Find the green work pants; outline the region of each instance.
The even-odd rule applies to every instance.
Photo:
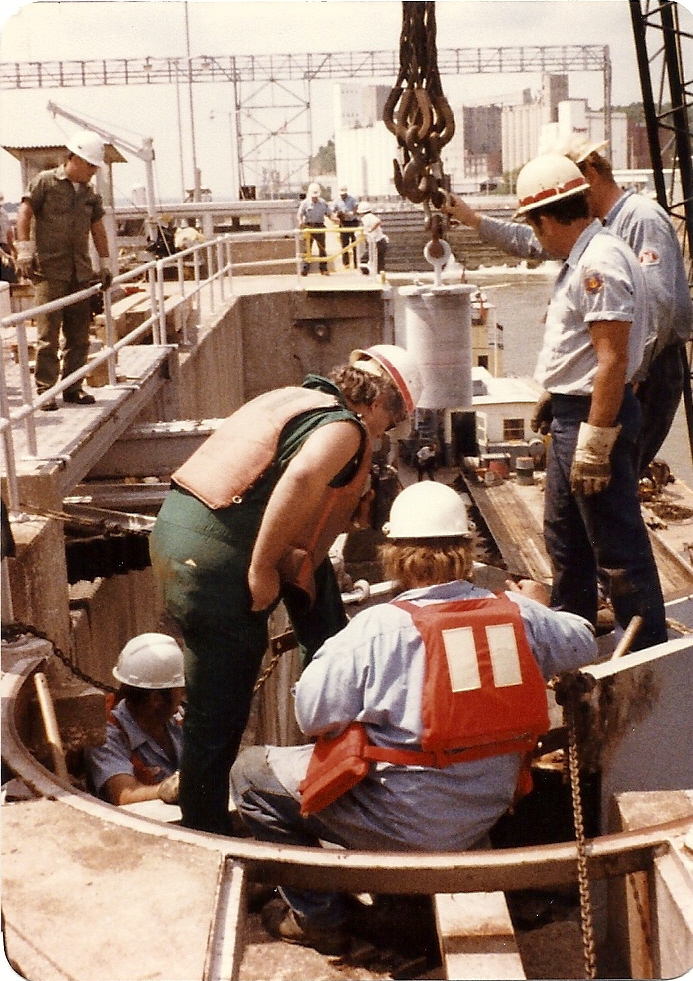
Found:
[[[57,311],[37,316],[37,341],[35,365],[35,383],[39,394],[56,384],[61,376],[66,377],[86,364],[89,352],[91,311],[89,300],[84,300]],[[35,285],[35,303],[39,305],[62,298],[87,287],[88,283],[78,283],[74,280],[70,281],[41,279]],[[61,327],[63,336],[63,353],[62,376],[60,371],[59,350]],[[72,394],[80,390],[82,381],[69,388],[65,394]]]
[[[166,608],[179,625],[183,636],[187,704],[183,728],[184,743],[181,767],[180,802],[183,826],[219,833],[229,832],[228,801],[230,768],[235,759],[248,718],[253,688],[268,644],[267,623],[273,608],[253,613],[247,575],[257,522],[254,515],[244,514],[244,504],[214,512],[186,492],[174,489],[167,496],[149,540],[152,563],[162,589]],[[328,558],[316,569],[316,602],[310,607],[296,595],[283,596],[296,637],[308,661],[323,642],[347,623],[336,578]]]

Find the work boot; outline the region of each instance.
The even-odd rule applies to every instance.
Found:
[[[86,405],[94,405],[96,400],[94,396],[82,390],[78,390],[76,391],[68,391],[64,392],[63,397],[64,402],[69,404]]]
[[[344,925],[321,926],[313,924],[306,918],[302,917],[282,901],[281,903],[271,903],[262,909],[262,922],[270,935],[291,944],[309,947],[326,956],[336,956],[344,953],[350,945],[349,935]]]
[[[54,411],[58,410],[58,405],[55,399],[54,399],[40,406],[41,411]]]

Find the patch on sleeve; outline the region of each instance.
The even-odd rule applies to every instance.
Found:
[[[596,294],[602,291],[604,287],[604,276],[600,273],[594,270],[588,270],[585,274],[583,280],[583,284],[585,291],[589,294]]]
[[[638,256],[638,260],[642,266],[647,266],[659,264],[660,260],[660,257],[658,253],[652,249],[646,248],[641,251]]]

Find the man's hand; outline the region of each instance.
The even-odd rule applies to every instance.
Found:
[[[261,568],[251,565],[248,574],[248,583],[252,599],[252,611],[257,612],[267,609],[279,597],[280,587],[280,577],[276,568]]]
[[[597,427],[584,422],[580,425],[577,444],[572,463],[570,475],[571,492],[590,496],[601,492],[607,487],[611,479],[610,454],[620,431],[621,426],[609,427]]]
[[[524,579],[517,582],[510,580],[506,580],[506,590],[512,592],[519,592],[541,604],[548,607],[550,600],[550,595],[548,589],[544,584],[528,579]]]
[[[449,216],[456,221],[473,228],[478,229],[481,221],[481,215],[476,212],[462,199],[452,194],[447,194],[444,203],[441,207],[441,211]]]
[[[530,426],[532,431],[541,435],[548,435],[553,418],[551,400],[551,393],[544,391],[535,404],[530,421]]]
[[[157,788],[157,797],[168,804],[177,804],[179,799],[180,771],[176,772],[162,781]]]
[[[16,254],[15,265],[16,270],[20,278],[26,279],[31,278],[34,268],[35,245],[32,240],[24,240],[20,241],[15,241],[15,250]]]
[[[99,276],[102,291],[108,290],[112,284],[113,277],[110,268],[106,264],[102,264],[100,269]]]

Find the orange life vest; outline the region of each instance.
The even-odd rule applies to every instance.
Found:
[[[426,653],[426,668],[422,704],[423,731],[421,744],[424,755],[432,753],[439,767],[458,760],[472,760],[513,752],[528,752],[534,748],[538,739],[549,727],[546,685],[528,643],[518,605],[502,595],[421,606],[405,601],[393,601],[395,605],[409,612],[424,642]]]
[[[443,768],[455,763],[511,753],[523,753],[525,758],[518,780],[515,800],[532,790],[528,759],[540,736],[550,728],[545,682],[528,644],[518,605],[503,595],[419,606],[407,601],[392,601],[411,615],[425,645],[426,667],[422,699],[422,751],[370,745],[364,725],[353,722],[338,738],[318,737],[305,778],[298,787],[302,795],[301,812],[304,816],[327,806],[365,777],[371,760],[403,765]]]

